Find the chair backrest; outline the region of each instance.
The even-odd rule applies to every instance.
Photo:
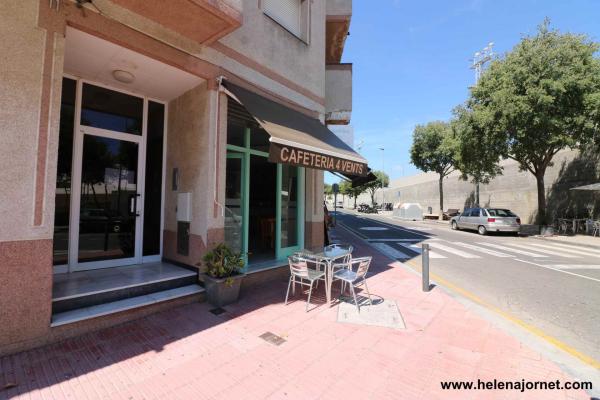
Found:
[[[368,256],[369,257],[364,257],[356,258],[351,261],[352,266],[357,265],[356,273],[357,279],[359,279],[364,278],[368,271],[372,260],[372,257]]]
[[[308,277],[308,264],[306,259],[302,257],[296,256],[288,256],[288,260],[291,274],[300,277]]]

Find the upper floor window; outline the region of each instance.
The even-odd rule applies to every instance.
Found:
[[[264,13],[290,32],[302,40],[308,43],[309,19],[309,0],[262,0],[262,8]]]

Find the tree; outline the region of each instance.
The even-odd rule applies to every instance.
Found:
[[[453,111],[454,117],[450,124],[451,129],[456,143],[455,166],[461,173],[461,179],[466,180],[471,180],[476,186],[476,193],[475,197],[477,205],[479,205],[479,183],[488,184],[491,179],[502,173],[502,168],[499,164],[500,155],[492,151],[483,146],[485,133],[481,125],[472,111],[462,105],[457,107]]]
[[[435,121],[422,125],[417,125],[414,130],[413,137],[413,143],[410,151],[411,161],[416,167],[425,172],[436,172],[439,177],[439,187],[440,206],[439,219],[443,219],[444,200],[443,193],[443,179],[455,169],[456,159],[457,144],[449,123],[441,121]]]
[[[371,202],[372,206],[375,206],[375,194],[377,190],[384,187],[388,187],[389,183],[389,176],[382,171],[374,171],[373,174],[378,178],[375,180],[365,184],[360,187],[361,191],[360,193],[364,192],[368,192],[371,198]]]
[[[358,196],[360,196],[365,190],[365,188],[361,186],[353,187],[352,188],[352,183],[348,181],[343,181],[340,185],[340,193],[342,193],[349,196],[349,197],[354,199],[354,209],[356,209],[356,204]]]
[[[494,61],[471,91],[467,106],[473,114],[473,119],[483,134],[480,146],[485,146],[486,150],[505,158],[513,159],[518,162],[521,170],[530,172],[536,177],[538,204],[537,222],[541,225],[546,223],[546,198],[544,176],[557,152],[566,148],[579,148],[599,138],[598,129],[600,121],[600,61],[593,56],[599,48],[598,43],[592,42],[585,35],[565,34],[549,29],[549,21],[545,19],[534,36],[525,36],[509,53]]]

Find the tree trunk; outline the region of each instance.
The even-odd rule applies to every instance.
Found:
[[[371,198],[372,207],[376,206],[375,205],[375,192],[374,190],[370,192]]]
[[[441,175],[440,174],[439,183],[439,191],[440,203],[439,216],[439,220],[443,220],[444,199],[443,196],[443,181],[444,177]]]
[[[357,197],[355,194],[354,199],[354,209],[358,208],[357,207],[357,203],[356,205],[357,201]]]
[[[546,213],[546,201],[545,186],[544,181],[545,170],[539,171],[535,174],[537,185],[538,208],[537,217],[537,223],[541,226],[547,224]]]

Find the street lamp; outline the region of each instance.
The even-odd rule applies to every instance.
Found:
[[[382,211],[384,211],[385,204],[385,200],[384,181],[384,177],[382,176],[381,186],[382,190]],[[381,150],[382,158],[382,172],[384,176],[385,174],[384,153],[384,147],[380,147],[379,150]]]
[[[482,75],[484,64],[492,60],[492,59],[495,54],[493,51],[494,42],[490,42],[484,49],[475,53],[473,58],[472,63],[470,68],[475,70],[475,84],[477,84]],[[480,185],[478,180],[476,180],[476,200],[476,205],[479,206],[480,200],[479,191],[480,193]]]

